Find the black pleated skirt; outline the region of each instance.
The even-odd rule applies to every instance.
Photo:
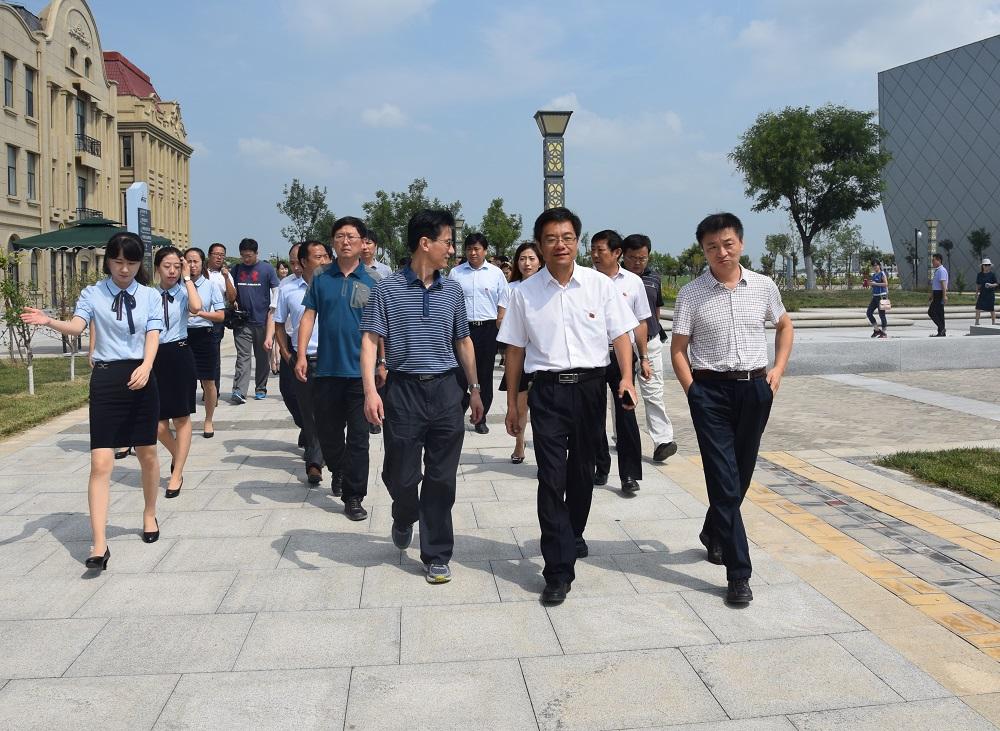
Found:
[[[187,341],[182,340],[168,343],[160,343],[152,370],[156,374],[159,393],[159,420],[189,416],[196,411],[196,389],[195,360]]]
[[[134,370],[142,363],[141,359],[95,363],[90,382],[89,403],[91,449],[155,445],[157,440],[157,425],[159,413],[159,396],[155,372],[151,374],[146,386],[139,390],[130,390],[127,385]]]
[[[220,361],[220,344],[214,336],[212,327],[189,327],[187,341],[194,356],[196,380],[213,380]]]

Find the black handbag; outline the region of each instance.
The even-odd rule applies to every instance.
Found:
[[[246,326],[249,322],[249,313],[239,309],[238,304],[234,304],[227,307],[225,311],[224,326],[229,329],[234,329]]]

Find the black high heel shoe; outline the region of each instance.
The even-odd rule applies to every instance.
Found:
[[[182,476],[180,483],[177,489],[173,490],[167,489],[165,493],[165,498],[176,498],[180,494],[182,486],[184,481],[184,477]]]
[[[107,546],[103,556],[94,556],[88,557],[85,561],[86,568],[103,570],[107,568],[110,556],[110,550]]]
[[[159,539],[160,535],[160,531],[158,525],[158,518],[154,518],[155,522],[156,522],[157,530],[150,532],[143,530],[142,535],[142,539],[144,543],[150,544],[155,542]]]

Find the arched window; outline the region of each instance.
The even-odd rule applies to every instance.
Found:
[[[69,64],[71,69],[76,69],[77,57],[77,52],[75,48],[71,47],[69,53]]]
[[[84,72],[86,77],[90,79],[92,63],[90,58],[85,58],[84,65]]]

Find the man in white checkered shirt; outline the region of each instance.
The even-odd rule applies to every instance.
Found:
[[[743,252],[743,226],[735,214],[721,213],[708,216],[697,226],[696,235],[710,269],[682,288],[675,304],[671,344],[672,367],[687,397],[699,445],[710,504],[700,538],[708,550],[708,561],[726,566],[728,586],[726,602],[747,605],[753,597],[749,584],[752,568],[740,507],[751,480],[762,435],[792,349],[793,327],[772,279],[743,268],[738,261]],[[776,324],[774,367],[767,371],[768,355],[765,331],[766,320]]]

